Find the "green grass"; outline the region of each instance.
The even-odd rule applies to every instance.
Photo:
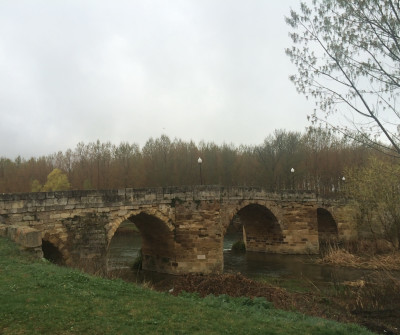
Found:
[[[263,299],[233,298],[227,296],[200,298],[194,294],[185,294],[175,297],[165,293],[160,293],[120,280],[110,280],[88,275],[75,270],[56,266],[46,261],[34,260],[27,254],[18,250],[14,243],[0,237],[0,334],[7,334],[371,334],[357,325],[347,325],[321,319],[304,316],[298,313],[286,312],[274,309],[270,303]]]

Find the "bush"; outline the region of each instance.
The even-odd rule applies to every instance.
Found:
[[[231,250],[235,252],[244,252],[246,251],[246,247],[244,242],[242,241],[239,241],[235,242],[232,246]]]

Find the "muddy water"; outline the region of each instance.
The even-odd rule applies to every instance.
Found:
[[[241,238],[237,235],[230,235],[225,237],[224,242],[224,272],[239,272],[250,278],[256,278],[269,277],[291,279],[289,278],[302,279],[318,284],[332,282],[338,282],[358,280],[371,272],[371,271],[316,264],[315,259],[319,256],[299,255],[291,255],[269,254],[255,252],[237,253],[231,251],[232,244]],[[110,245],[108,263],[108,269],[118,275],[132,281],[140,281],[144,280],[154,282],[166,279],[169,275],[133,270],[131,268],[141,246],[141,238],[139,233],[126,232],[116,233],[114,236]]]

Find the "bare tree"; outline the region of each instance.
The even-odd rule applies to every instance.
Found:
[[[290,34],[294,46],[286,49],[286,53],[297,68],[298,73],[290,77],[299,92],[316,99],[317,108],[312,115],[312,122],[322,122],[328,124],[345,135],[384,152],[398,156],[400,152],[399,139],[399,122],[400,116],[397,105],[400,83],[400,1],[388,0],[312,0],[311,5],[301,2],[299,11],[292,10],[286,21],[293,29]]]

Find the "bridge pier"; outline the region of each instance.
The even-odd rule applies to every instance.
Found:
[[[172,207],[156,207],[144,208],[127,213],[125,217],[136,225],[142,237],[142,269],[147,270],[173,274],[198,273],[219,273],[223,271],[223,256],[222,252],[223,242],[222,228],[219,222],[219,216],[220,202],[212,200],[202,201],[196,201],[190,200],[182,201],[174,199]],[[111,224],[110,240],[122,219],[118,219],[115,225]]]

